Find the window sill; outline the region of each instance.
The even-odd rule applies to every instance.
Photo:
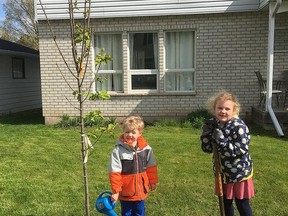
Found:
[[[150,93],[123,93],[109,92],[109,93],[111,97],[123,97],[140,96],[195,96],[196,94],[196,92],[194,91],[192,92],[172,92],[154,93],[156,92]]]

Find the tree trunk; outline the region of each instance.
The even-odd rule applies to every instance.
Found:
[[[90,216],[89,193],[88,175],[87,166],[87,162],[85,161],[85,157],[88,157],[87,146],[86,148],[85,137],[85,128],[83,114],[83,100],[82,91],[80,85],[81,85],[78,80],[78,85],[80,88],[78,88],[79,92],[79,96],[80,120],[80,128],[81,136],[82,150],[81,148],[82,156],[82,160],[83,166],[82,164],[83,170],[83,179],[84,183],[85,199],[85,204],[86,216]]]

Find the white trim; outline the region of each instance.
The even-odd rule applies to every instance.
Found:
[[[91,2],[91,18],[102,18],[125,17],[155,16],[172,15],[204,14],[235,12],[242,12],[255,11],[259,10],[259,0],[155,0],[143,0],[139,1],[131,0],[100,0]],[[69,15],[67,12],[68,7],[67,4],[67,0],[42,0],[43,6],[48,17],[48,19],[69,19]],[[84,7],[83,0],[78,0],[79,11],[76,11],[74,15],[76,19],[83,18],[83,9]],[[37,18],[40,20],[45,20],[46,18],[39,2],[39,0],[37,0]]]

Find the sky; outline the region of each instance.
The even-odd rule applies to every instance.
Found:
[[[0,0],[0,22],[4,20],[5,18],[5,13],[4,13],[3,9],[2,5],[3,7],[3,2],[4,4],[6,0]]]

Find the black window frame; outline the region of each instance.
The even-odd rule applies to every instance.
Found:
[[[20,57],[13,57],[12,60],[12,78],[15,79],[23,79],[27,78],[25,76],[25,59]],[[17,67],[17,72],[15,68],[16,66],[16,64],[18,64],[21,63],[20,67]]]

